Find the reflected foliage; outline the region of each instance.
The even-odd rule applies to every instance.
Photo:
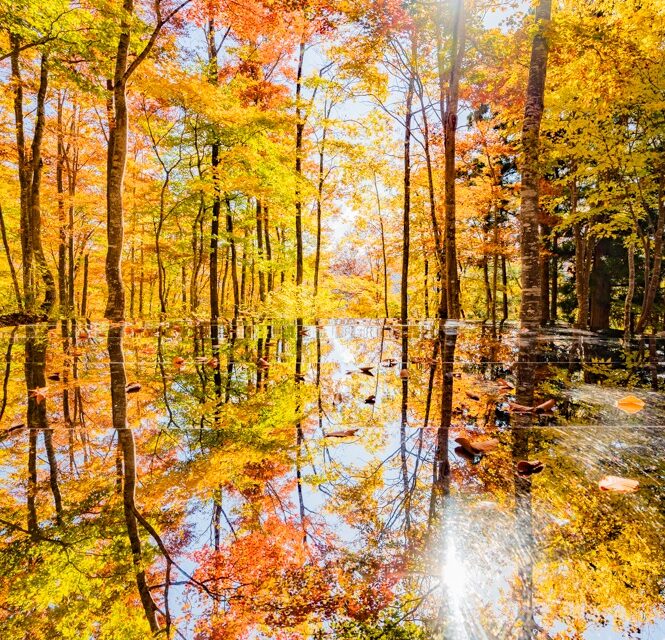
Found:
[[[3,379],[0,454],[0,632],[3,638],[243,638],[417,640],[428,638],[637,638],[665,630],[662,590],[665,573],[662,432],[665,402],[661,396],[664,345],[654,338],[627,344],[558,331],[536,335],[506,330],[496,336],[480,325],[446,326],[376,322],[246,324],[238,321],[227,324],[87,325],[30,326],[0,333]],[[608,474],[639,479],[641,489],[631,496],[600,492],[597,481]],[[474,456],[454,443],[459,437],[473,442],[496,438],[499,445]],[[629,393],[645,401],[644,409],[628,415],[616,402]],[[557,402],[554,412],[517,413],[509,405],[536,406],[551,398]],[[522,478],[515,471],[523,460],[541,460],[543,471]]]

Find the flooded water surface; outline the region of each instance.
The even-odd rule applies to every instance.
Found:
[[[558,329],[532,337],[508,328],[497,334],[479,325],[398,324],[388,320],[323,323],[219,324],[42,325],[0,330],[2,397],[0,408],[0,637],[8,639],[64,638],[139,639],[151,638],[447,640],[665,638],[665,495],[663,490],[665,435],[665,342],[654,337],[631,343]]]

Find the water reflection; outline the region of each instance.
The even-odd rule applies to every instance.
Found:
[[[495,337],[482,327],[380,322],[246,324],[238,320],[214,325],[177,323],[135,326],[38,326],[0,332],[3,374],[0,455],[0,629],[3,638],[80,637],[103,638],[407,638],[485,639],[660,637],[665,634],[663,593],[665,508],[662,492],[665,403],[660,391],[665,364],[664,343],[654,338],[630,345],[559,331],[534,336],[508,330]],[[596,483],[606,473],[639,479],[641,490],[632,496],[601,493]],[[626,415],[616,402],[630,393],[646,401],[643,410]],[[471,455],[456,439],[499,441],[486,451]],[[554,412],[515,412],[515,405],[533,407],[551,398],[557,401]],[[517,475],[518,462],[542,460],[542,473]]]

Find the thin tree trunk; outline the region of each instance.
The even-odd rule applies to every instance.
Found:
[[[409,78],[406,99],[406,108],[404,138],[404,155],[403,159],[404,165],[403,186],[404,190],[403,201],[403,225],[402,264],[400,298],[400,316],[402,325],[406,325],[408,321],[408,286],[410,243],[410,218],[411,196],[411,153],[410,149],[411,137],[412,108],[415,84],[415,74],[411,68]],[[415,56],[417,52],[415,33],[412,33],[412,65],[415,64]],[[401,329],[406,333],[406,326]],[[407,366],[403,362],[403,367]]]
[[[301,111],[301,100],[302,78],[305,49],[305,43],[304,38],[300,41],[296,86],[296,133],[295,164],[296,180],[295,203],[296,213],[295,220],[296,242],[296,284],[299,288],[303,281],[303,249],[302,226],[302,206],[301,195],[302,165],[302,148],[304,125],[304,120]]]
[[[237,268],[237,258],[236,245],[234,235],[233,214],[230,201],[226,198],[226,229],[230,254],[231,272],[233,296],[234,301],[233,314],[234,318],[238,318],[240,305],[240,295]]]
[[[540,269],[541,273],[541,316],[540,323],[542,327],[546,327],[550,320],[550,254],[547,247],[547,237],[550,230],[544,223],[541,227],[541,245],[543,249],[541,252]]]
[[[624,337],[626,340],[630,338],[632,330],[632,309],[635,287],[635,249],[634,244],[631,240],[628,246],[628,286],[624,306]]]
[[[452,37],[450,72],[445,101],[446,107],[443,113],[444,137],[444,166],[445,212],[444,226],[446,261],[446,291],[448,316],[454,319],[461,318],[459,294],[459,282],[456,245],[456,207],[455,180],[456,133],[458,116],[459,85],[466,38],[464,0],[459,0],[455,5],[455,13]]]
[[[0,203],[0,232],[9,268],[19,311],[24,311],[23,301],[15,268],[12,258],[7,237],[6,229],[2,207]]]
[[[264,260],[263,249],[263,233],[263,212],[261,202],[257,198],[256,207],[256,227],[258,272],[259,290],[259,299],[262,304],[265,300],[265,276],[263,260]]]
[[[663,233],[665,229],[665,203],[664,199],[665,179],[665,171],[661,171],[658,188],[658,215],[655,233],[653,252],[653,264],[647,288],[645,292],[644,299],[640,316],[636,326],[636,333],[640,334],[644,332],[651,318],[653,305],[658,288],[660,284],[663,247]]]
[[[64,170],[65,158],[63,120],[64,97],[63,92],[59,90],[57,98],[57,149],[56,172],[57,206],[58,210],[59,232],[58,259],[58,294],[60,315],[68,317],[70,311],[68,306],[66,262],[67,252],[67,223],[64,198]]]
[[[509,312],[508,295],[507,263],[506,256],[502,254],[501,258],[502,280],[502,303],[503,303],[501,324],[505,323],[508,319]]]
[[[552,242],[551,276],[550,316],[549,319],[551,326],[556,323],[558,316],[558,236],[554,234]]]
[[[221,213],[221,193],[219,181],[219,154],[220,148],[219,141],[215,138],[211,146],[211,166],[214,189],[212,211],[209,265],[209,291],[211,318],[211,322],[215,323],[219,318],[218,260],[219,234],[219,221]],[[215,87],[218,83],[218,64],[217,49],[215,39],[215,30],[214,19],[210,18],[208,24],[208,48],[209,80]]]
[[[528,329],[535,328],[541,320],[540,275],[539,263],[540,249],[538,227],[540,166],[539,159],[539,140],[540,128],[544,107],[544,98],[548,53],[548,44],[545,31],[551,15],[551,0],[540,0],[535,13],[536,25],[538,30],[533,39],[522,134],[522,144],[523,150],[520,216],[521,278],[522,297],[520,315],[520,320],[523,327]]]
[[[322,221],[322,205],[324,181],[324,157],[327,128],[324,126],[321,144],[319,151],[318,183],[317,188],[316,217],[317,222],[316,241],[314,280],[314,297],[318,296],[319,275],[321,251]]]

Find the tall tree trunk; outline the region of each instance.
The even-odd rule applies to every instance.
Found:
[[[264,220],[265,249],[268,266],[267,281],[267,292],[271,293],[274,287],[274,274],[272,260],[272,252],[270,234],[270,229],[269,210],[267,205],[263,207]]]
[[[322,220],[322,207],[324,180],[324,157],[327,129],[325,126],[323,129],[321,144],[319,151],[318,181],[317,188],[316,217],[317,224],[316,239],[315,266],[314,273],[314,296],[318,296],[320,262],[321,252]]]
[[[507,261],[505,254],[502,254],[501,259],[502,281],[502,317],[501,324],[505,323],[508,319],[509,312],[508,295]]]
[[[209,263],[209,298],[211,317],[211,322],[215,323],[219,318],[218,259],[219,235],[219,223],[221,212],[221,193],[219,181],[219,155],[220,147],[218,139],[215,137],[211,146],[211,164],[212,178],[214,187],[212,212]],[[208,70],[210,83],[216,86],[218,82],[218,63],[217,46],[215,40],[215,27],[214,20],[210,18],[208,24]]]
[[[126,99],[126,73],[128,65],[131,31],[130,22],[133,11],[133,0],[124,0],[115,63],[114,78],[109,83],[111,98],[109,117],[108,154],[106,187],[107,191],[107,250],[105,267],[108,295],[105,316],[108,320],[119,321],[124,320],[125,304],[125,295],[122,277],[122,254],[124,235],[123,185],[127,158],[128,138],[128,111]]]
[[[436,201],[431,153],[429,123],[426,106],[424,100],[424,89],[418,76],[418,94],[420,103],[423,125],[423,141],[426,164],[428,183],[428,194],[430,215],[435,244],[435,254],[439,279],[440,282],[443,277],[443,273],[445,266],[445,255],[443,239],[437,215]],[[439,300],[437,312],[438,317],[443,318],[447,317],[447,300],[444,294]]]
[[[305,47],[304,35],[300,42],[296,86],[296,134],[295,163],[296,181],[295,202],[296,214],[295,218],[296,244],[296,284],[299,288],[303,281],[303,253],[302,220],[301,182],[302,178],[302,149],[304,125],[304,120],[301,109],[301,100],[302,78]]]
[[[464,0],[459,0],[455,5],[455,11],[451,45],[450,72],[445,101],[445,111],[443,111],[444,141],[444,169],[445,215],[444,226],[446,261],[446,291],[448,316],[454,319],[461,318],[459,294],[459,282],[456,245],[456,198],[455,191],[456,171],[455,167],[456,145],[456,133],[458,117],[459,87],[462,63],[463,63],[466,37]],[[438,74],[441,75],[441,67]],[[442,60],[440,55],[440,65]]]
[[[17,35],[13,34],[10,36],[12,49],[11,58],[11,71],[14,96],[15,129],[17,152],[17,158],[20,192],[20,218],[23,297],[26,310],[30,311],[34,310],[33,271],[33,255],[30,216],[30,163],[26,154],[25,129],[23,109],[23,87],[19,57],[21,42]]]
[[[403,186],[404,191],[403,198],[403,222],[402,263],[400,297],[400,317],[402,325],[406,325],[408,321],[408,288],[410,241],[410,218],[411,196],[411,125],[413,115],[412,111],[415,83],[415,72],[410,68],[406,100],[406,108],[404,138],[404,154],[403,161],[404,165]],[[417,51],[415,33],[412,33],[412,58],[411,65],[415,65],[415,58]],[[401,329],[407,334],[406,326]],[[403,363],[403,369],[407,364]]]
[[[57,201],[59,228],[58,263],[58,294],[60,315],[67,317],[69,313],[68,304],[66,262],[67,252],[67,221],[64,198],[64,173],[65,157],[63,122],[64,94],[59,90],[57,98],[57,144],[56,177]]]
[[[522,133],[522,147],[523,156],[521,172],[522,176],[521,191],[520,222],[521,272],[522,297],[520,313],[520,320],[523,327],[530,329],[536,327],[541,320],[540,275],[539,263],[540,249],[538,228],[540,167],[539,162],[539,140],[540,128],[544,107],[544,97],[548,52],[548,44],[545,31],[551,16],[551,0],[540,0],[535,13],[537,31],[533,39]]]

